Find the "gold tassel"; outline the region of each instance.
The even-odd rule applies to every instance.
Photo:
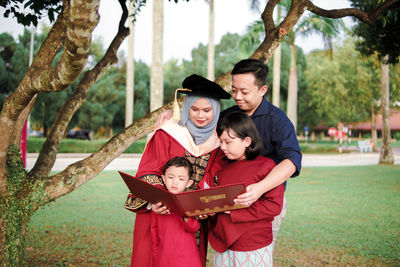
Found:
[[[176,89],[175,92],[173,107],[173,120],[177,122],[179,122],[181,117],[180,114],[180,108],[177,99],[177,95],[178,91],[193,91],[189,89],[178,88],[180,89]]]

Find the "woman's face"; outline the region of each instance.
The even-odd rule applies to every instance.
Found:
[[[190,109],[189,116],[190,120],[198,127],[204,127],[208,125],[208,124],[212,122],[214,114],[213,113],[213,109],[211,105],[206,98],[199,98],[198,100],[194,102]]]

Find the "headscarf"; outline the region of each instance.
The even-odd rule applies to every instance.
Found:
[[[217,125],[220,112],[220,103],[217,99],[210,97],[203,96],[198,94],[190,94],[185,97],[182,107],[181,112],[181,119],[179,125],[186,126],[193,138],[196,145],[201,144],[208,140],[208,139],[213,133]],[[213,111],[213,120],[207,125],[203,127],[199,127],[194,124],[190,119],[189,113],[192,106],[196,101],[201,98],[205,98],[209,102],[212,107]]]

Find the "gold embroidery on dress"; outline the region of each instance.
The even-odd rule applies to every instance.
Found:
[[[193,173],[191,178],[192,180],[193,178],[194,182],[190,187],[188,191],[196,190],[197,188],[198,183],[203,179],[208,163],[212,153],[205,154],[199,157],[197,157],[193,156],[186,151],[185,152],[185,158],[187,158],[192,165],[193,169]]]
[[[140,198],[137,198],[129,194],[124,204],[124,208],[129,210],[132,211],[136,210],[142,207],[148,203],[144,200]],[[137,178],[145,181],[153,185],[160,185],[164,186],[161,177],[158,176],[154,174],[149,174],[151,175],[145,175],[139,178]]]

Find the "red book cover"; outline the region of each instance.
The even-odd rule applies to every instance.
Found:
[[[244,184],[236,184],[220,186],[175,194],[171,193],[164,189],[157,187],[123,172],[119,172],[130,191],[135,197],[141,198],[151,203],[161,202],[170,209],[169,210],[183,217],[190,217],[208,214],[243,208],[247,207],[236,204],[232,201],[239,195],[245,192],[245,188]]]

